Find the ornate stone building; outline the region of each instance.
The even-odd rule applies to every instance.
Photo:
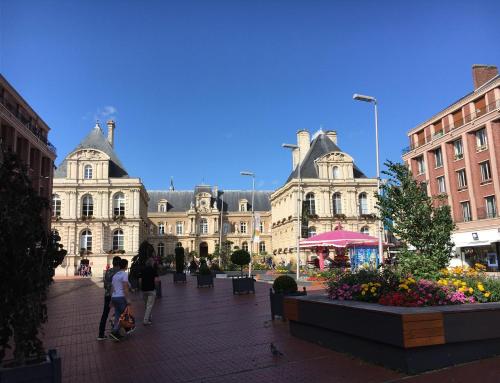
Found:
[[[213,253],[222,238],[222,243],[228,241],[232,242],[232,248],[236,246],[250,251],[252,244],[252,191],[223,190],[207,185],[199,185],[192,191],[148,191],[150,199],[148,216],[152,223],[148,240],[155,246],[158,254],[173,254],[176,246],[182,245],[187,252],[195,251],[201,256]],[[254,198],[254,211],[257,223],[255,229],[260,241],[253,242],[253,254],[272,252],[271,236],[271,216],[269,199],[271,192],[261,191],[255,191]]]
[[[74,275],[82,259],[87,259],[95,272],[99,273],[110,263],[113,256],[119,254],[130,260],[137,252],[139,245],[146,237],[148,232],[147,217],[148,195],[140,179],[130,177],[113,149],[115,121],[107,121],[108,137],[105,137],[98,123],[73,151],[65,158],[55,173],[53,186],[52,229],[59,233],[61,241],[68,253],[62,265],[56,269],[56,275]]]
[[[357,231],[377,236],[376,203],[377,178],[369,178],[356,166],[352,157],[337,146],[337,135],[335,131],[317,132],[311,140],[309,132],[301,129],[297,134],[297,144],[300,149],[294,149],[292,153],[292,172],[284,185],[271,194],[272,234],[274,253],[279,259],[295,259],[297,233],[298,168],[300,167],[302,202],[301,212],[302,220],[301,237],[307,237],[333,230],[340,225],[344,230]],[[308,254],[304,252],[301,256],[302,263]]]

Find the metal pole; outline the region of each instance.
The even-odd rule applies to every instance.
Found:
[[[378,124],[378,117],[377,102],[375,99],[374,104],[375,121],[376,155],[376,165],[377,187],[377,192],[380,197],[380,185],[381,181],[380,176],[379,151],[379,147]],[[383,262],[383,255],[382,232],[382,217],[379,217],[378,224],[378,242],[379,260],[381,266]]]
[[[253,257],[254,235],[255,237],[255,224],[254,207],[254,203],[255,183],[255,173],[252,177],[252,227],[252,231],[251,244],[250,253],[251,257],[249,265],[249,275],[247,276],[251,277],[252,263]]]
[[[223,219],[224,195],[222,192],[221,203],[220,221],[220,225],[219,242],[219,267],[221,267],[221,262],[222,246],[222,242],[223,232],[222,234],[223,228]]]
[[[297,263],[296,280],[298,281],[300,277],[300,248],[301,226],[301,177],[300,172],[301,164],[301,160],[300,145],[298,148],[298,184],[297,207],[297,246],[296,253]]]

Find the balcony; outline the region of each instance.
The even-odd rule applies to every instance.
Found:
[[[432,137],[425,137],[416,143],[412,143],[408,146],[402,149],[402,154],[404,155],[421,146],[440,138],[450,131],[459,128],[468,123],[478,118],[483,116],[488,113],[500,109],[500,99],[499,99],[481,108],[475,110],[477,111],[466,115],[464,117],[457,120],[454,120],[453,125],[444,126],[442,129],[432,135]]]

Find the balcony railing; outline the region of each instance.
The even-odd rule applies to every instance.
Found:
[[[412,143],[408,146],[402,149],[402,153],[403,155],[423,145],[441,137],[445,134],[452,130],[459,128],[464,125],[490,112],[495,110],[500,109],[500,99],[499,99],[481,108],[477,108],[475,112],[467,114],[464,117],[454,121],[452,125],[445,126],[440,130],[432,135],[432,137],[427,137],[427,136],[415,143]]]
[[[26,131],[29,131],[31,135],[35,137],[35,138],[46,146],[52,153],[57,154],[56,147],[42,134],[42,130],[38,128],[33,124],[31,122],[27,121],[19,116],[18,116],[3,104],[0,103],[0,108],[10,116],[12,120],[18,123],[18,125],[23,126]]]

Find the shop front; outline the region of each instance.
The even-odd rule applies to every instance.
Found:
[[[454,250],[455,256],[450,263],[453,266],[473,266],[477,263],[484,265],[488,271],[499,271],[500,239],[500,228],[455,233],[451,236],[455,246]]]

